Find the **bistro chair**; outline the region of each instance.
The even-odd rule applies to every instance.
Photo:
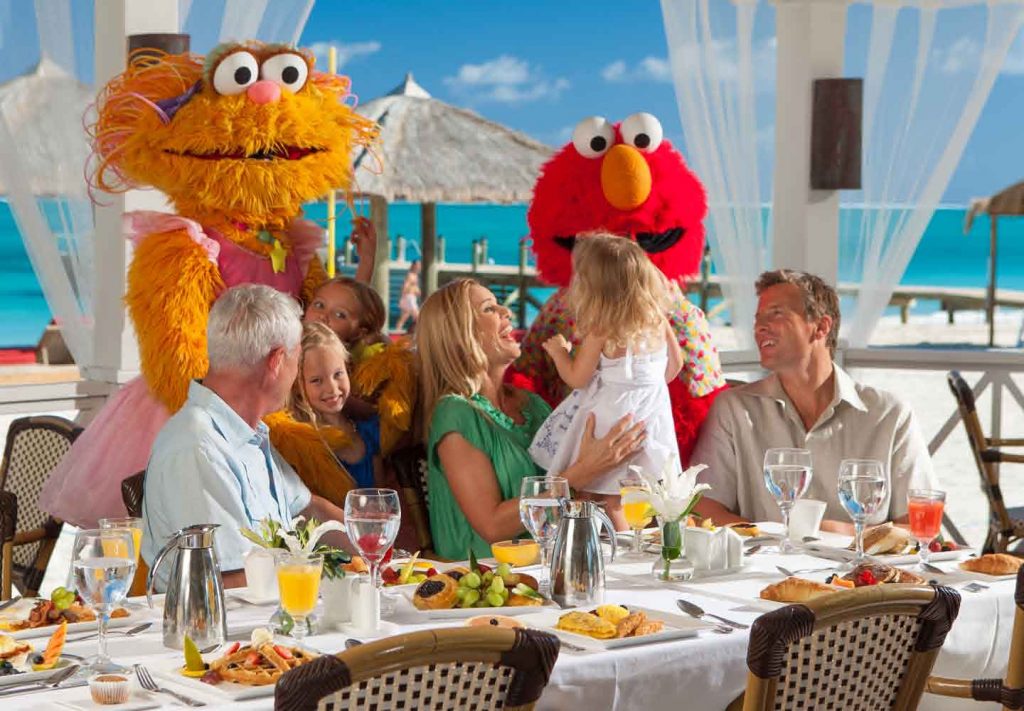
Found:
[[[401,499],[403,524],[409,522],[411,530],[403,531],[401,537],[402,547],[409,547],[426,553],[432,550],[433,545],[427,507],[427,465],[425,448],[421,445],[413,445],[395,451],[386,460],[386,465],[397,481],[397,486]]]
[[[145,470],[139,472],[123,480],[121,486],[122,499],[127,511],[128,516],[138,518],[142,516],[142,503],[144,490]]]
[[[746,692],[728,708],[755,711],[807,708],[849,711],[908,710],[916,709],[937,654],[959,611],[960,599],[958,592],[942,586],[916,586],[883,584],[830,594],[803,604],[789,605],[760,616],[752,626],[747,654],[748,674]]]
[[[23,596],[30,597],[36,595],[63,524],[38,508],[38,500],[41,490],[49,475],[70,448],[82,429],[67,419],[54,416],[33,416],[14,420],[9,427],[0,472],[0,491],[8,492],[15,497],[17,517],[11,552],[11,580]]]
[[[332,711],[344,709],[438,709],[527,711],[533,708],[547,684],[559,651],[559,641],[554,635],[536,630],[481,627],[462,627],[419,631],[383,639],[351,648],[335,656],[326,655],[283,674],[275,689],[275,711]]]
[[[1001,703],[1004,709],[1024,709],[1024,566],[1018,572],[1014,599],[1016,606],[1008,663],[1004,679],[976,679],[972,680],[956,679],[932,676],[927,680],[926,691],[932,694],[961,698],[969,698],[980,701]]]
[[[13,493],[0,491],[0,601],[10,599],[12,592],[13,560],[13,550],[17,516],[17,499]]]
[[[999,463],[1024,463],[1024,454],[1014,454],[1001,451],[999,447],[1024,447],[1024,438],[1011,439],[985,437],[976,409],[974,394],[971,388],[957,371],[950,371],[947,376],[948,385],[956,399],[971,449],[989,505],[989,529],[983,548],[983,553],[1007,553],[1010,546],[1024,539],[1024,506],[1007,508],[1003,499],[999,479]]]

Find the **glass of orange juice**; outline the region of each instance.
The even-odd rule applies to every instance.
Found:
[[[141,518],[129,517],[122,517],[118,518],[103,518],[99,520],[100,529],[123,529],[129,531],[131,534],[134,549],[133,553],[136,566],[138,566],[140,556],[143,530],[143,521]],[[115,557],[131,557],[126,551],[116,550],[110,550],[105,553]],[[115,539],[104,543],[104,546],[111,544],[115,544],[119,541]]]
[[[299,640],[309,632],[306,619],[311,614],[317,603],[323,564],[323,556],[318,554],[292,553],[282,553],[276,559],[276,570],[282,609],[293,618],[295,623],[292,630],[292,636]]]
[[[642,543],[642,530],[651,523],[654,513],[648,499],[650,488],[646,481],[638,477],[628,477],[619,480],[621,503],[624,515],[628,525],[633,531],[633,539],[631,549],[624,557],[636,559],[644,557],[641,549]]]
[[[537,562],[540,552],[540,546],[536,541],[528,539],[515,539],[492,543],[491,547],[492,553],[498,563],[506,563],[514,567],[522,567],[531,565]]]

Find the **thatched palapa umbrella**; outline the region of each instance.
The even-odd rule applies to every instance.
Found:
[[[375,175],[375,158],[364,148],[354,157],[357,169],[355,190],[357,195],[370,198],[371,212],[378,234],[379,254],[387,254],[387,202],[399,200],[421,203],[422,233],[422,268],[427,294],[436,287],[435,251],[436,202],[471,203],[475,202],[502,203],[524,202],[529,199],[541,165],[552,155],[553,149],[523,134],[490,121],[471,111],[437,100],[413,80],[411,72],[400,85],[386,95],[359,106],[357,112],[381,124],[381,141],[374,150],[383,164],[383,171]],[[382,296],[388,293],[387,263],[384,259],[375,269],[374,286]]]
[[[980,198],[972,200],[965,221],[965,232],[969,232],[977,215],[986,213],[990,219],[990,248],[986,302],[987,319],[989,326],[989,347],[994,346],[994,314],[996,299],[997,230],[998,218],[1008,216],[1024,216],[1024,180],[988,198]]]

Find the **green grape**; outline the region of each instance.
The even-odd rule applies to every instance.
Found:
[[[490,592],[486,598],[487,603],[492,607],[502,607],[505,601],[502,595],[498,592]]]
[[[473,589],[468,589],[462,599],[463,607],[469,607],[475,605],[480,599],[480,591]]]
[[[482,579],[482,584],[485,588],[488,587],[495,576],[494,576],[493,572],[489,571],[483,574]]]
[[[489,607],[488,601],[484,600],[480,600],[473,605],[474,608],[480,608]]]
[[[496,576],[504,577],[511,574],[512,569],[510,564],[506,563],[502,563],[497,566],[496,572]]]
[[[472,572],[463,576],[462,581],[465,582],[466,587],[474,589],[479,588],[482,582],[480,575],[474,572]]]
[[[510,596],[510,592],[507,588],[502,591],[503,602],[506,604]]]
[[[456,598],[460,601],[464,599],[468,591],[469,590],[465,588],[459,587],[456,591]]]
[[[496,575],[491,582],[490,586],[490,590],[497,593],[501,593],[505,588],[504,582],[502,578]]]

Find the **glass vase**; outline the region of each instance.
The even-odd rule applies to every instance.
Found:
[[[661,529],[662,541],[661,555],[653,562],[652,573],[655,578],[664,582],[672,582],[685,581],[691,579],[693,575],[693,566],[685,556],[685,533],[687,516],[683,516],[677,519],[667,520],[659,517],[658,521]]]

